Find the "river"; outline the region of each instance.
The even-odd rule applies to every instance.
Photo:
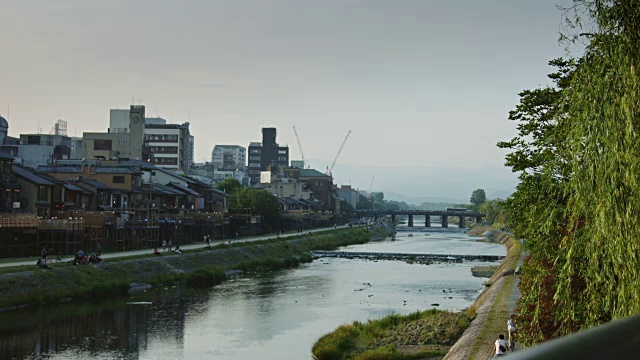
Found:
[[[168,287],[105,302],[64,304],[0,314],[0,359],[7,359],[253,359],[309,359],[311,346],[322,335],[333,330],[341,324],[381,317],[394,312],[402,314],[431,308],[437,303],[441,309],[459,310],[468,307],[482,290],[485,279],[472,277],[470,267],[486,263],[474,262],[423,265],[394,261],[371,261],[354,259],[322,258],[296,268],[264,274],[246,274],[208,290],[193,290],[180,287]],[[503,245],[480,242],[464,233],[420,233],[400,232],[394,241],[388,240],[347,247],[340,250],[421,253],[505,255],[506,251]]]

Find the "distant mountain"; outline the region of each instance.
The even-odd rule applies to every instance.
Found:
[[[508,169],[502,166],[477,168],[472,164],[467,168],[448,166],[372,166],[345,164],[337,163],[333,170],[334,179],[337,184],[342,185],[350,184],[356,189],[368,191],[381,191],[385,193],[385,198],[419,205],[423,202],[468,203],[472,192],[478,188],[484,189],[489,199],[499,198],[505,199],[514,191],[518,181],[517,176]],[[312,160],[312,163],[329,163],[324,160]],[[323,172],[325,169],[317,169]]]

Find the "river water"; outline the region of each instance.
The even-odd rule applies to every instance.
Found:
[[[341,324],[381,317],[394,312],[402,314],[432,308],[435,303],[442,309],[458,310],[468,307],[482,290],[485,279],[472,277],[470,267],[486,263],[474,262],[423,265],[394,261],[372,261],[353,259],[323,258],[296,268],[264,274],[247,274],[206,290],[194,290],[177,287],[164,288],[101,303],[75,303],[0,314],[0,359],[311,359],[310,349],[318,338]],[[506,251],[503,245],[480,242],[476,238],[460,233],[417,233],[400,232],[394,241],[388,240],[347,247],[340,250],[415,253],[505,255]]]

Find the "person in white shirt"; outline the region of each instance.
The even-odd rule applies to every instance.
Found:
[[[506,349],[507,344],[504,338],[504,334],[499,334],[499,339],[495,341],[495,357],[501,356],[506,354],[507,348]]]
[[[508,348],[512,351],[514,350],[515,334],[517,332],[517,328],[514,323],[512,319],[513,318],[509,318],[507,323],[508,337],[509,335],[508,342]]]

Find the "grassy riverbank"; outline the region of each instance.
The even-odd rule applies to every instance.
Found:
[[[500,333],[504,334],[506,329],[506,324],[509,317],[507,306],[515,280],[514,270],[516,269],[521,253],[521,243],[515,239],[504,233],[498,232],[493,235],[494,240],[505,245],[508,251],[507,255],[496,272],[487,283],[490,286],[499,286],[499,289],[495,289],[498,293],[494,300],[483,324],[482,328],[473,345],[470,357],[472,359],[488,359],[492,357],[493,351],[493,344]],[[474,304],[476,307],[480,301],[487,301],[479,298]],[[502,280],[498,284],[498,279]]]
[[[488,288],[478,297],[469,310],[477,314],[474,320],[458,342],[450,350],[445,359],[490,359],[493,355],[492,347],[499,334],[505,332],[508,315],[507,303],[508,303],[515,279],[514,273],[521,253],[521,246],[520,242],[506,234],[486,227],[477,226],[468,233],[474,235],[481,235],[488,231],[490,240],[499,243],[504,244],[507,249],[507,255],[491,278],[487,282]]]
[[[231,245],[220,245],[211,249],[200,249],[185,252],[181,254],[165,253],[161,256],[145,255],[116,259],[96,265],[72,266],[68,264],[52,264],[53,270],[43,270],[35,268],[25,271],[24,267],[8,270],[0,275],[0,292],[4,295],[0,299],[0,308],[13,309],[29,305],[53,303],[75,299],[100,298],[126,294],[132,283],[165,284],[183,284],[196,287],[201,286],[211,286],[225,280],[225,270],[262,271],[299,266],[301,262],[312,262],[311,250],[332,250],[345,245],[366,243],[370,236],[384,234],[385,230],[381,228],[372,231],[359,227],[341,229],[314,234],[287,238],[238,243]]]
[[[423,359],[435,357],[441,357],[446,354],[449,345],[453,344],[467,327],[471,319],[465,312],[455,313],[434,309],[426,311],[416,312],[405,316],[393,314],[377,320],[370,320],[365,323],[355,322],[350,325],[343,325],[334,331],[321,337],[311,350],[315,360],[338,360],[347,359],[362,360],[383,359],[398,360]]]
[[[319,339],[312,349],[314,360],[348,360],[389,359],[393,360],[432,359],[445,357],[453,359],[466,358],[483,358],[485,353],[490,355],[490,347],[498,330],[503,330],[507,319],[506,306],[514,280],[513,272],[520,256],[520,243],[502,232],[494,232],[488,240],[506,245],[507,255],[487,282],[488,289],[480,295],[469,309],[456,313],[433,309],[404,316],[392,315],[376,320],[369,320],[366,324],[356,322],[350,325],[344,325]],[[488,228],[477,227],[471,230],[469,235],[482,235]],[[464,334],[467,338],[462,346],[459,340]],[[475,324],[475,329],[469,334],[470,324]]]

